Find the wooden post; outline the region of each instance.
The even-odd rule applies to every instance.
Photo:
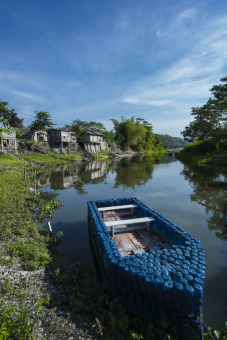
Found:
[[[36,169],[34,169],[34,183],[35,195],[35,197],[37,192],[36,191]]]
[[[26,168],[24,168],[24,180],[26,180]]]
[[[50,221],[49,222],[48,220],[47,225],[51,236],[53,233]]]

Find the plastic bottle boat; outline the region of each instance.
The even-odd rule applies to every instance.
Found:
[[[180,338],[185,339],[203,338],[202,302],[206,263],[202,244],[199,240],[136,198],[132,197],[118,199],[89,201],[88,206],[89,227],[91,238],[108,292],[113,296],[119,296],[128,310],[148,320],[158,323],[164,317],[177,327]]]

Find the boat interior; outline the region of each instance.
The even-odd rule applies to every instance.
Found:
[[[154,219],[150,217],[142,217],[137,214],[133,209],[137,206],[133,204],[129,205],[116,206],[110,207],[98,208],[105,224],[109,231],[111,236],[115,242],[122,257],[134,254],[148,252],[152,250],[164,249],[164,248],[168,249],[172,248],[172,244],[154,228]]]

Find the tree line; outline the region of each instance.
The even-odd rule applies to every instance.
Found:
[[[94,121],[83,121],[78,119],[73,121],[71,124],[67,124],[60,128],[66,131],[76,132],[78,142],[82,142],[82,135],[84,131],[103,134],[106,141],[110,143],[116,143],[122,150],[130,149],[138,151],[147,150],[151,149],[157,151],[162,149],[160,138],[153,133],[152,125],[142,118],[138,118],[132,117],[128,119],[122,116],[121,121],[115,119],[111,119],[114,126],[114,130],[108,131],[102,123]],[[16,130],[18,137],[25,127],[23,124],[23,119],[19,118],[14,109],[8,109],[9,102],[0,101],[0,122],[3,125],[0,129],[0,138],[1,136],[1,132],[10,132],[9,128]],[[49,129],[54,127],[54,123],[49,112],[41,111],[39,112],[35,111],[35,118],[29,126],[32,130],[36,130]]]
[[[169,149],[184,148],[184,146],[188,145],[188,142],[183,139],[184,138],[178,137],[173,137],[166,134],[157,134],[157,136],[161,139],[162,145],[164,148]]]
[[[170,141],[168,141],[167,135],[160,135],[154,134],[152,124],[141,118],[137,118],[134,116],[130,118],[123,117],[119,120],[115,119],[110,119],[114,126],[113,130],[107,131],[103,124],[95,121],[83,121],[78,119],[74,120],[71,124],[67,124],[61,128],[67,131],[75,131],[78,141],[82,141],[82,134],[84,131],[100,133],[104,135],[106,141],[111,143],[115,142],[119,147],[125,150],[130,149],[139,151],[152,149],[161,150],[162,146],[169,147]],[[194,117],[194,121],[190,122],[181,133],[186,141],[190,143],[201,141],[214,141],[220,143],[220,145],[226,145],[227,141],[227,77],[220,79],[222,83],[218,85],[214,85],[210,90],[214,98],[210,97],[206,103],[200,107],[192,107],[191,113]],[[5,101],[0,101],[0,137],[2,137],[2,132],[10,132],[9,128],[15,129],[18,137],[24,128],[23,119],[18,117],[18,115],[14,109],[9,109],[9,103]],[[49,112],[41,111],[39,112],[35,111],[35,118],[29,126],[33,130],[54,128],[54,123]],[[179,139],[175,144],[179,144]]]

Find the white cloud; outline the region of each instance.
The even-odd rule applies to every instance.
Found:
[[[180,127],[178,122],[183,123],[181,119],[184,115],[184,120],[188,125],[191,111],[191,107],[203,105],[208,99],[210,95],[209,89],[215,84],[217,84],[220,78],[226,75],[227,45],[227,16],[218,19],[214,19],[201,29],[199,39],[195,41],[194,47],[184,56],[149,76],[143,78],[139,80],[126,90],[122,100],[125,103],[131,104],[139,111],[144,106],[156,106],[160,110],[155,112],[160,114],[156,122],[159,127],[160,116],[167,118],[167,116],[175,117],[172,125],[182,131],[186,125]],[[180,18],[192,17],[196,14],[194,10],[189,10],[181,13]],[[155,117],[151,117],[155,125]]]
[[[166,106],[171,104],[172,102],[169,100],[149,100],[136,98],[131,97],[127,97],[122,100],[124,102],[134,104],[138,104],[152,106]]]
[[[196,14],[197,13],[196,9],[192,9],[194,8],[185,10],[178,14],[177,19],[175,20],[179,21],[177,22],[182,21],[186,19],[195,20]]]
[[[21,91],[14,90],[5,88],[5,91],[10,93],[11,95],[19,97],[22,100],[28,100],[36,102],[45,102],[47,101],[45,97],[39,96],[32,93]]]
[[[161,36],[161,34],[160,30],[157,30],[156,32],[156,36],[159,37]]]

